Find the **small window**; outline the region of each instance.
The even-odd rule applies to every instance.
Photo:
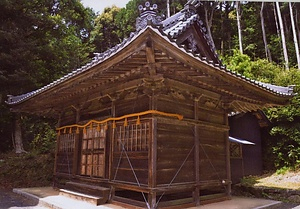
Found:
[[[242,144],[231,142],[230,143],[230,157],[233,158],[242,158]]]

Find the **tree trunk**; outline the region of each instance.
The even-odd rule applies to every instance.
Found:
[[[167,18],[170,17],[170,0],[167,0]]]
[[[295,16],[296,22],[296,28],[298,36],[298,40],[300,41],[300,32],[298,18],[298,11],[296,8],[296,18]]]
[[[264,2],[262,2],[261,9],[260,13],[261,21],[262,30],[263,38],[265,49],[266,58],[271,62],[272,62],[271,54],[268,46],[266,35],[265,30],[264,17],[263,12],[264,6]]]
[[[277,13],[279,22],[280,29],[281,35],[282,44],[284,57],[285,64],[285,68],[288,69],[289,69],[288,55],[287,52],[286,43],[285,39],[284,28],[281,15],[280,7],[279,2],[276,2]]]
[[[297,38],[296,30],[294,20],[292,7],[291,2],[289,2],[289,6],[291,21],[293,35],[295,48],[297,60],[298,69],[300,69],[300,61],[299,48]]]
[[[15,118],[15,132],[14,137],[15,151],[18,155],[19,154],[26,152],[23,147],[22,135],[21,124],[20,116],[18,114]]]
[[[240,2],[238,1],[236,1],[236,9],[237,21],[238,31],[239,45],[239,49],[241,54],[243,54],[242,38],[241,26],[240,17],[241,19],[240,10]]]
[[[203,2],[204,5],[205,19],[206,24],[207,28],[207,33],[210,38],[211,42],[213,48],[215,48],[215,46],[212,35],[211,30],[213,18],[215,8],[218,3],[219,2]]]
[[[276,27],[278,38],[282,39],[280,37],[280,30],[279,29],[277,16],[275,3],[273,3],[274,9],[274,15]]]

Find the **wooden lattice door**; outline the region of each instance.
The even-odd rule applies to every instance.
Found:
[[[82,138],[82,142],[80,170],[80,174],[83,175],[97,177],[104,177],[105,173],[105,144],[106,132],[104,127],[99,128],[93,127],[92,128],[88,128],[83,134]]]

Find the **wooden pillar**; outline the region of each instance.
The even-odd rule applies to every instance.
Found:
[[[151,136],[149,144],[148,159],[149,159],[148,166],[149,167],[148,174],[148,187],[153,188],[157,187],[156,186],[157,171],[156,173],[157,165],[157,120],[155,117],[152,121],[152,125]],[[150,192],[148,195],[148,201],[150,208],[155,208],[156,206],[156,192],[154,192],[150,191]]]
[[[148,199],[149,209],[156,209],[157,208],[156,205],[156,192],[150,192],[148,195]]]
[[[76,109],[76,122],[77,124],[80,120],[80,109]]]
[[[230,157],[230,152],[229,135],[229,131],[226,131],[225,134],[225,141],[226,157],[226,176],[228,181],[231,181],[231,174]],[[226,188],[227,187],[226,191],[228,196],[232,195],[231,194],[231,184],[230,182],[226,182],[227,184]],[[229,126],[228,117],[227,111],[226,113],[225,111],[224,117],[225,125]]]
[[[72,174],[75,175],[76,175],[78,171],[78,167],[79,167],[81,162],[80,162],[79,158],[80,159],[79,155],[80,155],[79,147],[80,139],[80,133],[79,133],[75,135],[74,147],[73,160],[73,165]],[[76,108],[75,111],[76,109],[76,123],[78,124],[80,120],[80,108]]]
[[[156,95],[152,95],[150,96],[149,109],[152,110],[157,110],[157,96]]]
[[[55,155],[54,168],[53,172],[54,176],[56,175],[57,167],[58,154],[60,143],[60,137],[57,133],[56,142]],[[61,122],[63,114],[64,113],[59,113],[57,125],[57,127],[60,127],[61,126]],[[55,182],[54,183],[55,185]]]
[[[196,185],[198,185],[200,181],[200,153],[199,149],[200,143],[199,138],[198,127],[195,123],[194,128],[194,144],[195,142],[194,157],[195,175],[195,177]],[[194,196],[194,201],[197,206],[200,205],[200,190],[198,186],[195,187],[195,188],[193,196]],[[194,119],[196,120],[200,119],[198,118],[199,104],[199,99],[195,99],[194,102]]]
[[[60,137],[61,136],[57,135],[56,145],[55,154],[54,168],[53,172],[54,176],[56,175],[57,169],[57,165],[58,155],[60,144]]]
[[[113,162],[114,146],[114,140],[115,130],[112,126],[111,124],[109,127],[109,133],[110,133],[108,137],[106,138],[109,139],[110,139],[110,143],[108,144],[110,144],[109,167],[109,180],[113,180]],[[111,106],[111,117],[115,117],[116,113],[115,108],[115,100],[111,98],[112,99]]]
[[[72,174],[75,175],[78,173],[78,168],[80,165],[80,160],[78,159],[80,159],[79,155],[80,155],[79,147],[80,133],[76,133],[75,136],[73,157],[73,165]]]
[[[111,106],[111,115],[112,117],[116,117],[116,107],[115,103],[116,105],[116,100],[112,98],[110,99],[112,99]]]
[[[110,129],[106,130],[110,132],[106,138],[107,139],[111,142],[109,142],[110,147],[109,148],[109,152],[110,152],[108,156],[109,156],[108,163],[108,171],[109,171],[108,175],[109,181],[112,181],[114,177],[113,170],[113,166],[114,144],[114,140],[115,130],[112,125],[109,125],[108,128]],[[116,116],[115,99],[111,98],[111,117],[115,117]],[[115,195],[115,188],[112,184],[110,187],[110,194],[109,201],[112,201]]]

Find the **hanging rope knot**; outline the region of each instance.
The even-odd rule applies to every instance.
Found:
[[[124,127],[128,126],[128,122],[126,117],[125,119],[124,123]]]

